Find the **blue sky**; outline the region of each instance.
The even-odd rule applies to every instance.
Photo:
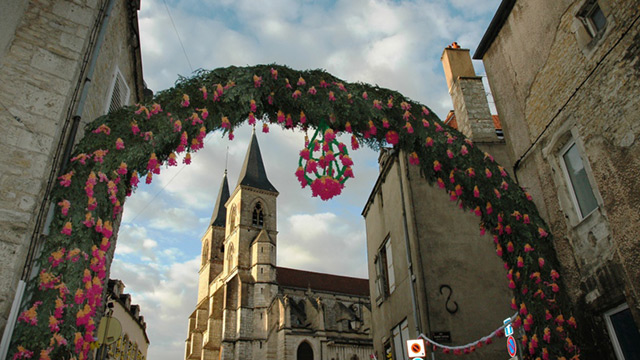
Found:
[[[452,107],[440,61],[443,48],[454,41],[474,51],[500,2],[496,0],[425,0],[405,1],[347,0],[325,1],[297,0],[256,1],[244,0],[165,0],[144,0],[139,14],[145,82],[155,91],[169,88],[179,76],[192,73],[167,13],[168,7],[193,69],[273,63],[285,64],[298,69],[322,68],[349,82],[360,81],[394,89],[429,106],[442,119]],[[195,154],[191,165],[165,168],[150,186],[141,186],[126,203],[111,277],[123,280],[134,303],[138,303],[147,322],[150,341],[149,358],[163,360],[183,358],[188,318],[195,305],[200,252],[200,239],[208,224],[224,170],[227,151],[229,184],[233,192],[248,145],[251,128],[245,126],[237,130],[235,140],[229,141],[218,133],[209,134],[203,150]],[[360,214],[377,176],[377,153],[364,148],[353,152],[355,178],[348,182],[341,196],[327,203],[312,197],[308,188],[301,189],[294,175],[300,150],[304,144],[304,134],[273,128],[270,134],[257,133],[269,179],[280,192],[278,199],[278,265],[288,267],[367,278],[364,220]],[[474,63],[477,73],[483,74],[482,63]]]

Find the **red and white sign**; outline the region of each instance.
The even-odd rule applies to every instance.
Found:
[[[510,357],[515,357],[517,352],[517,347],[516,342],[513,336],[509,336],[507,339],[507,349]]]
[[[426,350],[425,343],[423,339],[419,339],[415,340],[407,340],[407,344],[408,354],[409,358],[424,357],[426,356]]]

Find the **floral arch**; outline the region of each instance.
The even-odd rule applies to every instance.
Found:
[[[515,292],[511,307],[518,312],[513,325],[524,329],[523,346],[525,359],[566,359],[579,357],[579,349],[571,342],[576,320],[568,315],[567,301],[561,287],[551,237],[530,196],[517,185],[491,155],[483,152],[459,132],[446,126],[426,107],[394,91],[362,83],[347,83],[322,70],[300,71],[277,65],[260,65],[249,67],[232,67],[197,72],[190,78],[180,78],[175,87],[158,93],[152,103],[124,108],[97,119],[86,127],[86,135],[77,146],[67,173],[60,177],[51,197],[58,206],[39,260],[40,275],[29,283],[12,341],[11,358],[86,359],[96,334],[104,287],[110,264],[108,259],[114,250],[112,243],[124,202],[142,178],[150,183],[162,164],[177,165],[177,154],[187,152],[183,162],[190,163],[190,153],[202,148],[207,132],[221,130],[232,140],[234,128],[247,121],[268,132],[270,126],[317,131],[302,150],[298,168],[291,167],[303,186],[310,185],[313,195],[325,200],[339,194],[352,173],[347,148],[356,149],[362,144],[376,148],[388,143],[408,154],[411,164],[419,166],[426,179],[446,191],[461,209],[474,212],[478,217],[481,231],[493,234],[497,255],[504,260],[509,286]],[[336,141],[336,133],[351,133],[351,145]]]

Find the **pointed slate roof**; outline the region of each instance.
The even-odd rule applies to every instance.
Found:
[[[278,192],[270,182],[267,177],[255,131],[254,129],[241,172],[239,178],[238,185],[244,185],[263,190]]]
[[[230,193],[227,178],[227,172],[225,168],[225,171],[216,202],[210,222],[210,226],[219,226],[224,227],[226,223],[226,211],[225,204],[230,197]]]

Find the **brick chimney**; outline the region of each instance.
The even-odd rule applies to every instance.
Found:
[[[461,49],[456,42],[444,49],[441,58],[450,95],[452,99],[456,119],[459,131],[476,142],[502,142],[497,137],[481,77],[476,76],[471,60],[469,49]]]

